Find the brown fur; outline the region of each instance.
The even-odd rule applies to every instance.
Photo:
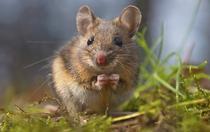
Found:
[[[77,112],[80,111],[87,111],[99,113],[106,111],[107,107],[111,110],[127,99],[131,94],[137,83],[138,77],[138,68],[140,60],[139,53],[139,49],[137,45],[133,42],[132,37],[137,30],[140,23],[140,18],[141,18],[139,10],[133,6],[129,6],[127,10],[123,10],[122,15],[111,21],[106,21],[94,16],[91,10],[86,6],[82,6],[77,16],[77,27],[80,34],[75,37],[59,51],[58,50],[57,56],[54,60],[52,66],[52,71],[53,79],[56,91],[70,112],[71,111]],[[120,80],[116,90],[109,88],[99,90],[94,84],[96,81],[96,77],[100,74],[119,74]],[[98,51],[104,50],[108,54],[107,57],[108,64],[103,67],[97,66],[95,63],[95,57]],[[118,36],[122,37],[123,46],[121,47],[113,44],[113,37]],[[91,46],[87,46],[87,40],[92,36],[94,36],[94,41]],[[135,13],[140,16],[133,16],[135,20],[129,19],[132,15],[131,13]],[[127,14],[131,16],[126,16]]]

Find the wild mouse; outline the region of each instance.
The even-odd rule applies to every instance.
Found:
[[[52,63],[52,77],[54,84],[55,90],[70,113],[74,112],[103,113],[109,111],[113,111],[121,104],[129,98],[137,85],[138,77],[138,69],[140,61],[139,48],[134,42],[133,38],[139,27],[141,20],[141,12],[136,6],[130,5],[123,9],[120,16],[112,20],[104,20],[95,16],[89,6],[85,5],[79,8],[76,17],[76,23],[78,34],[69,42],[57,52]]]

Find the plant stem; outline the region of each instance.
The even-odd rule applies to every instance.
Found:
[[[167,88],[176,94],[178,94],[184,98],[185,98],[185,96],[174,88],[168,83],[157,75],[157,73],[154,73],[153,76],[154,78]]]

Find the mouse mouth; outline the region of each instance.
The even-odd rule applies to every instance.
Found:
[[[95,69],[99,71],[103,74],[102,72],[104,72],[104,74],[106,73],[103,71],[106,71],[110,69],[110,66],[108,65],[99,65],[95,64],[94,67]]]

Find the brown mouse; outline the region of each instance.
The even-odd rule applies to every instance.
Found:
[[[129,98],[137,85],[139,72],[138,71],[140,61],[139,48],[134,42],[133,38],[139,27],[141,20],[141,12],[136,6],[130,5],[123,9],[120,16],[112,20],[104,20],[95,16],[91,9],[85,5],[80,7],[76,17],[76,21],[78,34],[68,43],[57,52],[52,64],[52,74],[55,90],[70,113],[78,112],[99,113],[103,113],[107,111],[113,111],[121,104]]]

